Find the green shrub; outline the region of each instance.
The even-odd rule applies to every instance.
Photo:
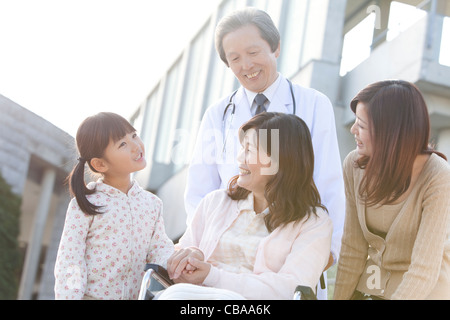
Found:
[[[21,197],[13,193],[10,186],[6,182],[0,174],[0,300],[10,299],[8,300],[16,299],[18,290],[18,277],[20,265],[20,253],[18,243],[20,216]]]

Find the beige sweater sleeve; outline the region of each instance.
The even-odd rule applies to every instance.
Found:
[[[449,243],[450,215],[450,172],[445,163],[440,162],[438,166],[432,169],[434,174],[429,182],[427,182],[422,204],[422,212],[420,226],[416,238],[408,241],[414,241],[414,246],[408,271],[404,274],[403,279],[391,299],[426,299],[435,287],[439,277],[444,255],[445,245]]]

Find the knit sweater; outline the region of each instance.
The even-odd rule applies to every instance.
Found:
[[[353,164],[358,156],[357,151],[352,151],[344,161],[344,176],[346,192],[346,217],[336,281],[334,299],[350,299],[356,288],[370,294],[370,290],[361,290],[360,279],[365,279],[363,286],[369,287],[380,286],[377,294],[387,299],[450,299],[450,166],[446,161],[434,154],[430,156],[411,191],[384,238],[371,232],[367,226],[365,205],[358,194],[359,186],[365,172]],[[375,267],[367,268],[368,258]],[[384,208],[379,206],[378,212]],[[376,279],[377,275],[382,279]]]

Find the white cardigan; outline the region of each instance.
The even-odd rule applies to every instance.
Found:
[[[213,266],[203,285],[211,287],[226,289],[239,293],[248,299],[292,299],[296,285],[310,286],[314,291],[323,271],[327,264],[330,253],[332,230],[332,223],[326,212],[320,208],[317,208],[317,216],[313,214],[307,220],[305,219],[298,223],[290,223],[283,227],[278,227],[268,236],[262,240],[257,250],[253,273],[234,273],[225,271]],[[250,194],[248,199],[236,201],[229,198],[226,190],[217,190],[207,195],[201,202],[190,225],[176,247],[183,248],[191,246],[197,247],[204,252],[206,262],[214,251],[223,232],[228,229],[238,216],[241,204],[245,201],[252,201],[253,194]]]

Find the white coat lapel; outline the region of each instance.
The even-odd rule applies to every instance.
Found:
[[[240,148],[240,144],[238,132],[241,126],[246,122],[252,118],[250,108],[244,89],[241,85],[233,99],[235,106],[235,112],[234,116],[229,115],[227,120],[226,129],[224,133],[226,142],[225,147],[225,153],[226,158],[222,159],[226,164],[230,164],[234,174],[229,176],[231,177],[238,172],[234,172],[237,168],[235,163],[236,159],[236,155]]]
[[[238,120],[236,121],[237,127],[238,128],[245,122],[252,118],[250,107],[248,103],[248,100],[246,96],[244,88],[241,86],[236,94],[234,101],[236,105],[236,117]]]
[[[271,112],[292,113],[293,108],[292,99],[290,88],[288,81],[283,77],[281,80],[279,87],[276,91],[271,102],[267,111]]]

